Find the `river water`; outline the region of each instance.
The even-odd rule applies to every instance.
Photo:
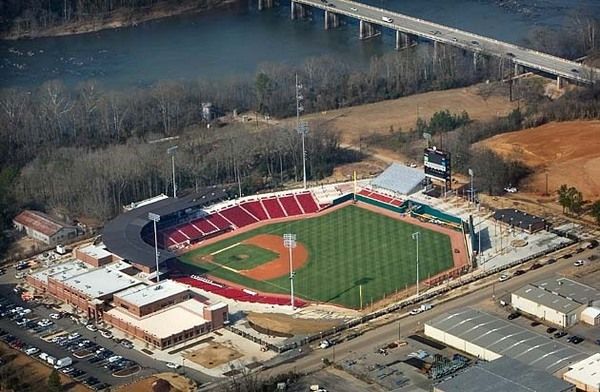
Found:
[[[312,20],[290,21],[289,0],[281,0],[279,7],[262,11],[256,10],[256,0],[250,1],[232,9],[180,16],[149,22],[136,26],[73,36],[15,41],[0,41],[0,87],[22,86],[33,87],[52,79],[60,79],[71,86],[87,79],[94,79],[111,88],[126,88],[132,86],[147,85],[160,80],[190,80],[206,78],[214,79],[253,74],[262,63],[272,62],[293,64],[314,56],[329,54],[360,67],[368,65],[371,57],[393,50],[393,37],[391,31],[384,34],[383,39],[359,41],[357,25],[353,20],[336,30],[323,31],[322,12],[315,11]],[[581,8],[600,14],[600,0],[368,0],[367,3],[503,40],[520,44],[534,26],[561,26],[572,9]],[[500,4],[523,4],[528,8],[502,6]]]

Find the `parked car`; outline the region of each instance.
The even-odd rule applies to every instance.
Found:
[[[60,313],[52,313],[48,316],[52,319],[57,320],[63,317],[61,315]]]
[[[180,365],[172,362],[168,362],[166,363],[166,367],[167,367],[171,369],[176,369],[180,368]]]
[[[113,335],[111,331],[104,330],[100,330],[100,332],[101,336],[105,338],[110,339],[114,336]]]
[[[540,268],[544,265],[542,265],[538,263],[535,263],[531,265],[530,270],[535,270]]]
[[[555,263],[556,261],[556,259],[552,258],[551,258],[547,260],[546,263],[547,264],[549,265]]]
[[[524,270],[518,269],[520,270],[516,270],[513,275],[515,276],[519,276],[524,274],[527,272]]]
[[[558,331],[560,332],[556,332],[553,336],[556,338],[561,338],[567,335],[567,333],[563,331]]]
[[[584,265],[585,263],[585,261],[581,259],[580,259],[576,261],[575,260],[574,265],[575,267],[579,267]]]
[[[498,280],[500,281],[498,282],[503,282],[511,278],[510,277],[508,274],[501,274]]]
[[[86,329],[88,329],[90,331],[94,332],[98,331],[98,328],[93,324],[88,324],[87,326],[86,324]]]
[[[529,324],[533,327],[535,327],[540,325],[542,324],[538,321],[534,321]]]
[[[520,317],[520,313],[516,312],[514,312],[508,315],[508,320],[513,320],[519,317]]]

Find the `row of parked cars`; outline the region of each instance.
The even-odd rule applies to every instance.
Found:
[[[546,329],[546,333],[551,334],[554,338],[559,339],[563,337],[568,335],[568,333],[564,331],[560,331],[554,327],[549,327]],[[581,337],[576,335],[571,335],[567,340],[569,343],[578,344],[584,341],[585,339]],[[518,318],[522,315],[516,311],[509,314],[507,318],[510,320],[513,320]],[[533,327],[535,327],[543,324],[538,321],[532,321],[530,325]],[[600,340],[597,340],[596,343],[600,345]]]

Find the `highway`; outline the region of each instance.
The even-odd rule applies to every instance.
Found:
[[[296,3],[320,9],[336,14],[346,16],[391,29],[425,38],[432,41],[450,45],[474,52],[507,59],[508,62],[570,80],[585,83],[589,83],[600,79],[600,69],[588,67],[579,63],[515,45],[461,30],[379,8],[348,0],[292,0]],[[387,23],[381,18],[389,18]]]

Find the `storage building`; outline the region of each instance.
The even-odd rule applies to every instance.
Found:
[[[573,384],[577,387],[577,390],[587,392],[600,392],[600,353],[598,353],[569,367],[569,370],[563,376],[564,380]]]
[[[66,225],[42,212],[30,210],[25,210],[18,215],[13,219],[13,223],[16,229],[20,231],[24,231],[28,237],[38,240],[48,245],[53,246],[60,244],[77,236],[77,227]]]
[[[581,314],[581,321],[593,326],[600,326],[600,308],[596,307],[589,307],[585,309],[584,309]]]

